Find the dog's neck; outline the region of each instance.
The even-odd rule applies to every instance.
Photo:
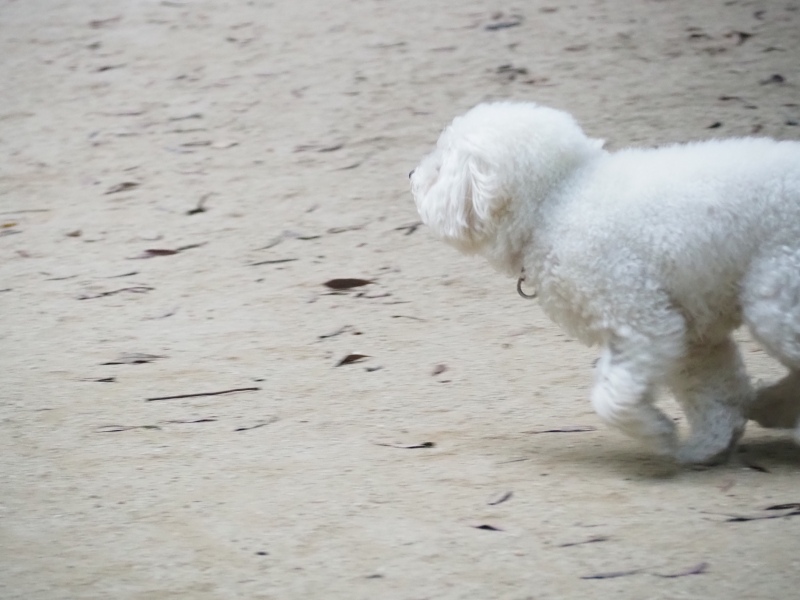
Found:
[[[507,208],[497,222],[497,228],[478,252],[497,270],[509,276],[519,278],[527,266],[529,273],[528,279],[533,279],[540,267],[535,247],[544,241],[541,232],[547,231],[552,207],[558,204],[558,197],[564,188],[573,184],[575,178],[593,168],[597,160],[608,153],[599,144],[583,147],[578,151],[561,156],[559,162],[541,170],[538,175],[531,176],[532,171],[521,164],[516,172],[522,174],[510,187],[509,193],[510,199]]]
[[[525,250],[530,244],[535,233],[521,226],[516,226],[514,221],[509,214],[509,219],[499,227],[497,233],[479,253],[498,271],[512,277],[518,277],[523,269]]]

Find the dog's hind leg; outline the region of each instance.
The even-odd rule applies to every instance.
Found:
[[[670,378],[668,383],[685,413],[691,429],[688,440],[678,449],[676,456],[680,462],[694,464],[713,464],[726,461],[745,429],[749,407],[753,399],[753,391],[737,346],[730,337],[713,343],[691,344],[680,366]]]
[[[783,253],[756,264],[745,281],[742,299],[745,320],[754,338],[762,344],[768,353],[789,369],[789,375],[776,383],[758,388],[749,417],[764,427],[794,429],[795,440],[800,444],[800,276],[800,251],[784,249]]]
[[[759,387],[755,401],[749,413],[749,418],[755,421],[760,425],[767,428],[778,428],[795,429],[795,438],[800,444],[800,371],[791,371],[786,377],[771,385]]]
[[[591,395],[592,405],[602,420],[610,426],[642,441],[659,454],[673,456],[676,448],[675,427],[671,419],[653,405],[653,388],[663,377],[680,354],[680,344],[662,344],[663,352],[658,352],[659,342],[654,339],[641,338],[637,340],[617,340],[604,349],[596,368],[596,379]]]

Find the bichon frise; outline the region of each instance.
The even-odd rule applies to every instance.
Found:
[[[494,267],[533,288],[546,314],[582,342],[603,347],[590,400],[603,421],[645,442],[654,450],[687,463],[711,463],[726,459],[743,432],[748,416],[768,427],[797,428],[800,414],[800,143],[748,138],[607,153],[601,141],[587,137],[569,114],[530,103],[497,102],[475,107],[443,131],[434,150],[411,174],[412,190],[421,219],[441,238],[464,253],[483,255]],[[767,351],[789,369],[789,375],[776,384],[754,393],[731,334],[743,321]],[[691,430],[688,440],[678,445],[673,422],[653,404],[656,387],[668,386],[685,411]]]

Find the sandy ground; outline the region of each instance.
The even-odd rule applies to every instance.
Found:
[[[572,111],[591,133],[615,147],[757,133],[795,140],[800,136],[800,1],[534,0],[509,4],[466,0],[338,0],[250,1],[0,0],[0,357],[0,596],[4,599],[159,598],[338,599],[793,598],[800,583],[800,519],[767,507],[800,502],[800,452],[784,435],[752,426],[732,464],[708,470],[680,470],[599,424],[586,401],[594,353],[560,333],[509,281],[437,242],[417,222],[405,177],[451,117],[485,98],[531,99]],[[743,343],[754,377],[773,378],[781,373],[752,342]],[[373,283],[335,295],[322,285],[333,278],[362,278]],[[245,388],[251,391],[164,400],[147,399]],[[352,352],[369,357],[336,368]],[[779,518],[736,521],[730,515]]]

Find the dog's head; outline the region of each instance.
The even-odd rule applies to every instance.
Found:
[[[587,138],[569,114],[530,103],[499,102],[479,105],[455,120],[442,133],[435,148],[411,174],[411,187],[420,217],[436,235],[465,253],[499,254],[487,248],[499,237],[507,237],[511,232],[500,233],[501,229],[513,226],[514,215],[527,207],[534,208],[557,182],[591,154],[599,151],[603,143]],[[523,224],[515,228],[519,236],[527,225]]]

